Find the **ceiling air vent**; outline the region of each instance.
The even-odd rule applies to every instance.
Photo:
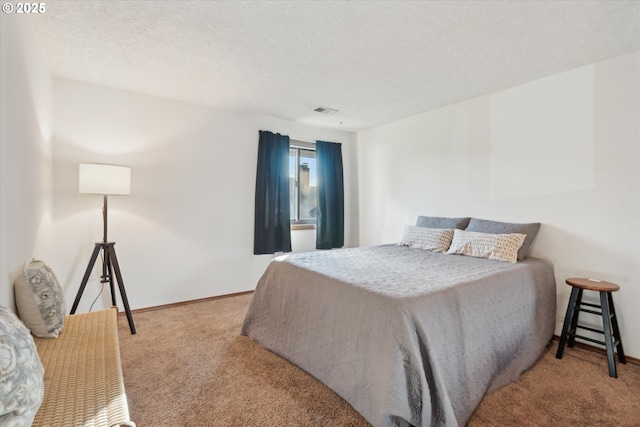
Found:
[[[338,110],[326,107],[319,106],[319,107],[314,108],[313,111],[327,115],[333,115],[339,112],[338,111]]]

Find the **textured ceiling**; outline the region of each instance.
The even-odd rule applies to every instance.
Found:
[[[53,75],[210,106],[219,109],[264,114],[287,120],[350,131],[364,129],[529,81],[640,49],[640,1],[476,1],[384,2],[329,1],[283,2],[153,1],[47,1],[47,13],[29,16]],[[329,117],[312,111],[317,106],[336,108],[340,112]]]

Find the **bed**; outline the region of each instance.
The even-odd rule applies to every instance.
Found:
[[[259,281],[243,324],[241,333],[308,372],[345,399],[374,426],[463,426],[485,394],[514,381],[538,359],[554,332],[556,305],[554,271],[549,261],[530,257],[513,263],[436,252],[399,245],[377,246],[285,255],[273,259]]]

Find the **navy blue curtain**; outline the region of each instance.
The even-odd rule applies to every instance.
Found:
[[[272,254],[276,252],[291,252],[289,197],[289,137],[266,131],[259,131],[259,141],[255,201],[254,254]]]
[[[316,229],[316,249],[329,249],[342,247],[344,243],[344,197],[343,168],[341,148],[341,144],[321,141],[316,141],[317,173],[317,185],[318,211]]]

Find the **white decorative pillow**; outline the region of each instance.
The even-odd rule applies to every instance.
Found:
[[[453,238],[447,254],[458,254],[509,262],[513,263],[517,262],[518,251],[522,245],[526,236],[523,234],[493,234],[458,230],[454,230]]]
[[[14,282],[16,304],[20,318],[36,337],[42,337],[57,338],[62,329],[66,308],[63,292],[53,271],[40,260],[32,260],[24,269],[22,273]]]
[[[422,249],[426,249],[437,252],[446,252],[451,242],[454,231],[449,229],[440,229],[406,225],[404,229],[402,238],[399,244],[403,246],[407,246]]]
[[[12,311],[5,307],[0,306],[0,426],[31,426],[43,399],[44,387],[44,368],[39,358],[33,338],[28,330],[20,321]]]

